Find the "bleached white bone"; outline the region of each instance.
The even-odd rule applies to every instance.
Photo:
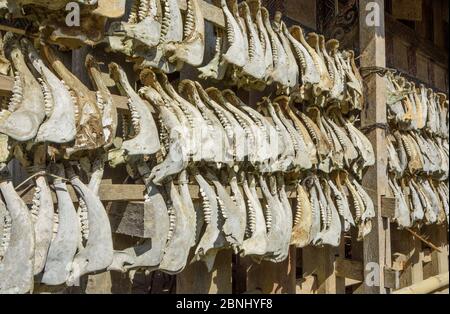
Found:
[[[7,55],[11,61],[15,71],[18,76],[18,84],[13,92],[14,111],[9,116],[0,126],[0,132],[5,134],[14,139],[21,142],[27,141],[33,139],[36,135],[41,124],[45,118],[44,99],[40,85],[27,66],[19,43],[11,33],[7,33],[4,40],[4,44]]]
[[[140,129],[138,134],[135,138],[123,142],[122,148],[130,155],[154,154],[160,149],[160,145],[157,128],[151,112],[150,106],[142,99],[138,95],[131,86],[123,69],[117,63],[111,63],[109,67],[112,76],[116,83],[120,88],[122,93],[130,98],[130,104],[132,104],[139,116],[139,123]]]
[[[28,50],[28,56],[34,67],[40,74],[43,81],[51,94],[52,104],[52,113],[49,119],[44,122],[40,127],[35,140],[37,142],[51,142],[60,144],[70,142],[74,140],[76,135],[75,116],[75,104],[72,99],[71,95],[65,84],[58,79],[47,67],[37,53],[37,52],[28,40],[22,38],[22,45]]]
[[[7,209],[11,218],[11,229],[9,245],[7,250],[0,265],[0,293],[5,294],[24,294],[33,291],[34,243],[34,230],[31,216],[26,205],[16,192],[10,179],[8,173],[3,172],[6,165],[0,165],[2,169],[0,169],[1,172],[0,189],[6,204]]]
[[[47,285],[60,285],[65,283],[68,278],[70,269],[68,267],[71,263],[76,253],[78,242],[78,236],[80,233],[77,214],[65,182],[60,179],[55,179],[54,183],[58,207],[58,230],[55,237],[51,242],[47,257],[43,276],[41,282]],[[61,164],[55,164],[55,174],[61,177],[65,177],[64,169]]]
[[[177,68],[180,70],[184,63],[194,66],[202,65],[205,47],[205,28],[203,14],[199,4],[198,0],[187,0],[187,6],[186,21],[184,27],[184,37],[182,42],[169,42],[165,47],[169,62],[177,64]]]

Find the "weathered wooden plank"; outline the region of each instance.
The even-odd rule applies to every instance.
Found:
[[[335,268],[336,276],[344,278],[353,280],[359,283],[362,283],[364,279],[364,268],[362,262],[338,257],[335,262]]]
[[[177,294],[232,294],[232,262],[231,258],[232,254],[231,250],[222,250],[217,254],[214,266],[211,272],[208,272],[206,265],[201,261],[192,263],[186,266],[182,273],[177,275],[177,279],[176,290]],[[190,261],[192,258],[192,253],[189,259]]]
[[[296,247],[290,246],[289,255],[287,259],[279,263],[275,263],[264,261],[259,264],[253,263],[247,263],[247,289],[251,291],[259,290],[264,294],[295,294],[296,292]]]
[[[383,275],[384,279],[383,286],[390,289],[395,290],[399,288],[400,278],[400,272],[387,267],[385,267],[383,271]]]
[[[99,196],[102,201],[144,201],[144,196],[145,186],[137,184],[102,184],[100,187]],[[29,188],[18,193],[27,204],[31,204],[33,198],[34,192],[34,188]],[[72,186],[68,185],[68,191],[72,198],[73,202],[78,202],[78,198]],[[53,200],[56,205],[57,202],[56,193],[55,195],[53,191]]]
[[[395,18],[413,21],[422,21],[422,0],[396,0],[392,2],[392,13]]]
[[[317,278],[315,275],[311,275],[304,278],[301,278],[297,280],[296,287],[296,294],[315,294],[316,291],[317,293]]]
[[[392,249],[393,259],[396,259],[396,264],[399,271],[399,287],[401,288],[409,286],[416,282],[423,280],[423,267],[421,257],[420,259],[421,245],[420,240],[412,236],[412,234],[405,230],[397,230],[392,227],[391,231]]]
[[[388,196],[387,171],[387,160],[386,137],[385,131],[380,128],[376,128],[367,134],[373,146],[376,157],[376,164],[367,171],[363,179],[363,184],[370,193],[375,206],[376,216],[372,221],[372,230],[363,241],[363,257],[364,264],[373,263],[380,267],[379,278],[380,286],[364,284],[364,293],[387,293],[384,284],[384,265],[390,266],[391,255],[387,243],[390,243],[389,234],[389,219],[382,218],[381,196]],[[361,63],[361,67],[386,67],[384,0],[359,0],[360,16],[359,20]],[[361,117],[361,127],[377,124],[387,124],[386,111],[386,90],[383,78],[375,74],[366,77],[365,83],[366,101]],[[374,7],[380,20],[376,20],[371,23],[366,23],[371,20],[369,13],[373,15],[374,11],[369,9]],[[370,275],[371,267],[366,267],[365,276]]]
[[[12,77],[7,76],[0,74],[0,96],[8,96],[10,95],[13,88],[14,80]]]
[[[13,85],[14,80],[11,77],[3,75],[0,74],[0,96],[10,96],[12,91]],[[113,95],[113,100],[115,107],[119,110],[128,110],[128,100],[126,97],[115,95]]]
[[[444,6],[443,2],[447,2],[448,4],[448,0],[442,1],[443,0],[440,0],[436,1],[432,1],[433,11],[433,26],[434,34],[433,38],[434,40],[434,44],[440,48],[445,49],[446,39],[445,29],[444,22],[443,20],[444,16],[448,16],[448,8],[447,11],[443,11]]]
[[[437,63],[445,65],[448,59],[448,53],[444,50],[438,47],[432,42],[424,38],[417,36],[416,32],[400,22],[390,15],[386,13],[386,31],[391,33],[397,36],[420,49]]]
[[[316,290],[310,293],[325,294],[337,294],[337,275],[335,271],[335,261],[338,249],[327,246],[321,248],[308,246],[309,247],[304,248],[302,257],[303,259],[302,268],[303,272],[302,277],[306,278],[310,276],[315,276],[316,280],[314,287]],[[343,280],[344,286],[345,284],[345,280]]]
[[[381,200],[381,213],[382,217],[393,219],[395,216],[395,211],[397,202],[396,198],[392,197],[382,197]]]
[[[430,225],[425,227],[426,234],[430,236],[429,240],[442,251],[438,252],[434,249],[431,254],[430,271],[432,276],[441,274],[445,273],[449,271],[449,263],[448,256],[449,258],[448,237],[447,226]]]

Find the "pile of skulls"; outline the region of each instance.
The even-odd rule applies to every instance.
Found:
[[[448,100],[445,94],[436,93],[422,85],[417,88],[414,83],[408,81],[404,78],[388,71],[385,78],[388,93],[387,106],[389,133],[387,138],[389,177],[389,184],[392,194],[396,199],[395,220],[400,228],[407,228],[415,225],[430,224],[448,224],[449,212],[449,190],[448,186],[449,168],[449,121]]]

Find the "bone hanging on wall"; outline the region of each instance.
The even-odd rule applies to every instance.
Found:
[[[387,72],[385,79],[388,93],[387,110],[389,126],[388,145],[389,186],[392,194],[397,199],[397,204],[394,217],[399,228],[435,224],[448,224],[449,210],[448,183],[449,167],[449,149],[448,132],[449,128],[448,111],[448,100],[446,95],[435,92],[422,85],[418,86],[402,77],[391,72]]]

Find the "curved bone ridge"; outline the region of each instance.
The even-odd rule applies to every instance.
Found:
[[[35,179],[39,200],[39,208],[36,219],[34,222],[35,238],[34,275],[36,275],[42,272],[45,266],[47,256],[53,234],[53,221],[54,209],[51,191],[45,176],[39,176]]]
[[[131,86],[123,69],[117,63],[110,63],[110,71],[112,76],[116,83],[120,88],[122,93],[127,96],[134,107],[132,107],[135,113],[134,118],[139,120],[139,132],[137,136],[132,139],[123,142],[122,147],[129,155],[150,155],[156,153],[160,148],[160,143],[157,136],[158,132],[155,122],[153,118],[149,104],[148,104],[141,99]]]
[[[55,187],[58,203],[58,229],[56,235],[50,245],[47,257],[44,271],[41,282],[47,285],[60,285],[65,283],[69,275],[69,270],[67,266],[71,263],[77,251],[79,228],[76,211],[69,193],[65,182],[60,179],[55,179],[53,183]],[[65,176],[64,167],[60,164],[54,164],[55,174],[61,177]]]
[[[271,23],[269,19],[269,13],[265,7],[261,7],[261,12],[264,24],[269,36],[272,50],[273,70],[270,76],[274,82],[276,82],[283,86],[289,86],[288,78],[286,74],[290,65],[288,63],[288,58],[281,42],[274,30]]]
[[[195,224],[189,225],[189,221],[188,219],[189,215],[188,210],[183,203],[180,195],[172,180],[169,184],[170,197],[174,212],[175,220],[172,232],[173,232],[165,248],[163,257],[159,266],[159,270],[172,274],[181,272],[184,268],[186,264],[190,250],[192,238],[195,236]]]
[[[235,252],[239,252],[242,246],[244,240],[245,230],[245,221],[240,221],[239,209],[233,201],[230,196],[227,192],[225,188],[216,176],[212,173],[208,172],[207,176],[212,182],[216,189],[217,194],[218,198],[217,199],[224,221],[222,228],[226,240],[231,246]]]
[[[244,20],[246,24],[247,35],[248,45],[248,60],[242,69],[243,73],[248,75],[255,79],[260,80],[264,79],[266,71],[264,60],[264,51],[256,29],[254,24],[250,15],[250,10],[248,5],[245,1],[239,4],[239,8],[240,14]]]
[[[64,143],[68,143],[74,140],[76,135],[75,114],[75,104],[72,99],[70,92],[64,83],[55,76],[47,67],[37,53],[37,52],[28,40],[22,38],[22,45],[28,50],[28,56],[34,67],[40,74],[43,85],[45,106],[48,118],[40,127],[35,140],[37,142],[51,142],[60,144]]]
[[[248,61],[248,44],[244,38],[243,31],[235,17],[231,12],[226,1],[230,0],[221,0],[221,5],[224,15],[226,23],[226,50],[221,57],[228,63],[240,68],[245,66]]]
[[[159,188],[151,181],[150,174],[150,170],[145,163],[138,164],[138,170],[146,185],[146,192],[144,206],[144,210],[145,214],[148,219],[144,229],[146,239],[141,245],[121,251],[115,251],[112,264],[108,269],[125,272],[128,270],[144,267],[152,269],[156,269],[162,260],[169,232],[169,214],[167,206]]]
[[[0,189],[8,211],[11,218],[11,228],[8,248],[6,251],[0,264],[0,293],[9,294],[23,294],[33,291],[34,259],[34,228],[31,216],[25,203],[19,196],[15,190],[12,183],[9,179],[9,175],[4,173],[4,168],[7,165],[1,165],[1,170]]]
[[[158,92],[151,87],[146,87],[141,91],[144,97],[157,107],[160,113],[160,117],[163,123],[166,127],[169,134],[169,146],[168,153],[164,161],[153,168],[151,175],[155,184],[160,184],[168,178],[177,174],[187,167],[189,159],[189,147],[185,147],[187,142],[182,139],[187,137],[187,131],[181,125],[175,114],[165,106],[162,98]]]
[[[199,148],[196,153],[193,157],[193,161],[198,161],[202,160],[207,161],[214,161],[216,152],[216,143],[211,132],[205,132],[208,128],[207,121],[203,118],[202,114],[197,107],[186,100],[179,95],[168,81],[166,76],[162,75],[162,83],[165,90],[169,95],[171,97],[176,100],[180,107],[187,115],[191,117],[193,126],[194,126],[193,131],[194,135],[192,140],[195,142],[195,146]]]
[[[111,147],[115,138],[117,130],[118,124],[118,115],[113,103],[112,96],[104,80],[99,68],[99,64],[91,54],[86,57],[86,66],[90,77],[93,84],[97,90],[97,100],[98,106],[101,110],[102,115],[102,119],[103,131],[105,139],[105,143],[104,147],[107,148]]]
[[[88,210],[89,230],[89,237],[84,248],[81,249],[75,256],[70,268],[70,274],[67,280],[67,285],[73,285],[82,275],[106,269],[113,262],[113,249],[110,223],[104,207],[95,191],[92,190],[81,181],[73,172],[72,168],[66,168],[67,174],[72,185],[81,198],[85,201]]]
[[[294,224],[292,232],[291,244],[296,246],[297,248],[301,248],[306,247],[309,243],[310,234],[312,226],[312,206],[307,192],[303,186],[299,182],[297,185],[297,193],[296,208],[294,220]]]
[[[296,86],[299,82],[299,78],[300,72],[293,52],[289,41],[285,35],[284,35],[286,27],[284,23],[281,19],[281,12],[276,12],[273,24],[275,26],[274,29],[278,35],[278,36],[281,41],[282,45],[287,57],[288,66],[286,75],[288,79],[288,83],[287,87],[292,88]]]
[[[219,209],[217,200],[217,196],[213,189],[199,173],[195,173],[194,176],[197,182],[202,189],[208,200],[208,211],[206,216],[205,214],[205,221],[208,216],[209,222],[206,226],[205,230],[195,250],[195,260],[203,260],[206,264],[208,270],[212,270],[217,252],[226,245],[226,241],[222,231],[221,233],[222,222],[219,216]]]
[[[268,205],[271,210],[271,216],[270,214],[271,222],[271,226],[270,231],[267,232],[267,252],[264,258],[271,261],[276,261],[279,257],[282,261],[286,253],[284,244],[285,236],[285,232],[286,224],[285,213],[282,207],[281,203],[277,198],[277,196],[272,194],[264,178],[261,175],[259,178],[259,183],[261,190]],[[291,232],[289,232],[290,237]]]
[[[248,220],[247,219],[248,224],[249,234],[244,241],[241,254],[243,256],[263,256],[268,252],[267,248],[268,244],[268,238],[265,219],[262,206],[256,194],[256,183],[253,175],[249,175],[248,180],[243,174],[242,179],[242,184],[244,193],[247,200]]]
[[[198,68],[198,71],[202,73],[198,76],[202,79],[206,79],[210,78],[216,80],[220,80],[224,79],[228,67],[228,63],[224,60],[225,46],[225,35],[223,30],[216,28],[216,38],[215,53],[213,57],[208,64],[202,67]]]
[[[0,264],[2,260],[7,249],[8,248],[11,234],[11,217],[5,205],[1,199],[0,202]]]
[[[173,48],[174,43],[181,43],[183,40],[183,23],[180,9],[178,5],[178,0],[167,0],[162,2],[162,12],[161,31],[159,41],[157,46],[151,49],[137,49],[134,54],[141,59],[139,66],[141,68],[153,67],[159,69],[165,73],[173,73],[177,69],[175,64],[169,61],[166,56],[169,48]],[[173,46],[168,46],[170,44]]]
[[[198,0],[187,0],[187,7],[186,22],[184,26],[184,38],[182,42],[169,42],[166,46],[166,52],[169,62],[173,63],[177,62],[177,68],[180,69],[185,62],[193,66],[198,66],[202,64],[204,55],[205,45],[205,30],[204,19]]]
[[[75,103],[79,108],[75,112],[75,116],[77,124],[77,133],[74,146],[66,149],[67,154],[70,155],[80,151],[94,149],[101,147],[104,143],[104,138],[101,123],[101,113],[97,105],[96,97],[90,91],[78,78],[67,69],[63,63],[49,46],[43,46],[42,50],[46,58],[59,77],[67,84],[76,100]]]

